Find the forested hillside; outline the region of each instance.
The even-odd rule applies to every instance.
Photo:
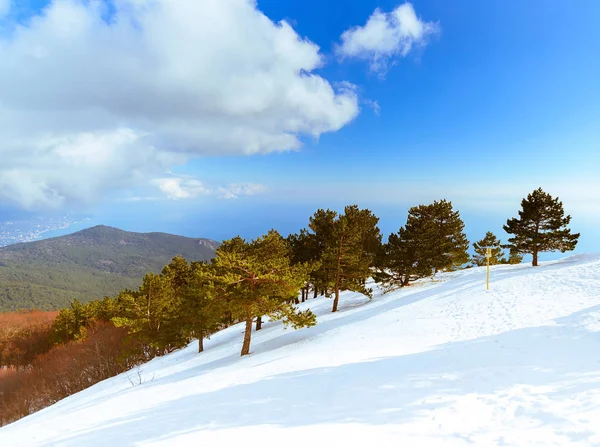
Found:
[[[18,244],[0,248],[0,310],[13,310],[25,308],[54,309],[65,307],[75,298],[84,302],[107,295],[112,295],[125,288],[138,288],[142,278],[147,272],[158,272],[177,254],[191,260],[210,260],[219,244],[214,240],[190,238],[162,233],[133,233],[105,226],[97,226],[69,235],[35,242]]]

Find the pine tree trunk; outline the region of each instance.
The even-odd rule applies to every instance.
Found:
[[[253,318],[251,314],[248,314],[246,320],[244,339],[242,348],[241,352],[241,356],[248,355],[250,351],[250,347],[252,328]]]
[[[256,321],[256,331],[261,330],[262,326],[262,318],[263,317],[259,316]]]
[[[300,301],[305,302],[305,299],[306,291],[303,287],[301,291],[302,295],[302,300]]]
[[[314,293],[313,297],[315,300],[318,296],[318,291],[316,287],[314,289]]]
[[[539,246],[536,244],[534,244],[533,253],[532,252],[533,255],[532,266],[538,266],[538,250]],[[540,225],[540,221],[536,222],[536,236],[539,235]]]
[[[332,312],[336,312],[338,309],[339,297],[340,287],[341,265],[343,245],[344,240],[343,235],[340,239],[338,248],[337,261],[336,279],[335,288],[335,297]]]
[[[338,310],[339,296],[339,286],[336,285],[335,295],[332,312],[336,312]]]
[[[198,337],[198,341],[199,345],[198,352],[201,353],[204,351],[203,338],[202,334],[201,333]]]

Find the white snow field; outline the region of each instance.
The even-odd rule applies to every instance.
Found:
[[[330,314],[331,300],[321,298],[305,303],[319,315],[317,327],[285,331],[280,322],[267,322],[262,331],[253,333],[252,355],[239,358],[243,328],[239,325],[216,334],[206,345],[206,352],[197,354],[197,343],[129,372],[105,381],[0,430],[0,446],[87,446],[310,446],[344,445],[349,446],[600,446],[600,255],[578,255],[533,268],[527,265],[493,267],[490,292],[485,291],[485,268],[477,268],[444,275],[386,295],[376,292],[372,301],[354,293],[343,293],[339,313]]]

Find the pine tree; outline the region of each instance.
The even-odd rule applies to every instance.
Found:
[[[424,228],[425,232],[421,237],[423,241],[421,246],[434,273],[443,270],[451,270],[461,266],[469,261],[468,249],[469,243],[464,232],[464,222],[460,219],[459,212],[453,210],[451,202],[444,200],[428,205],[421,205],[409,211],[409,219],[421,219],[425,220]]]
[[[146,274],[138,291],[123,291],[116,298],[116,303],[119,308],[119,315],[111,319],[115,326],[127,328],[130,335],[134,335],[146,345],[148,350],[147,355],[151,358],[157,355],[161,355],[183,346],[188,341],[181,323],[181,297],[177,294],[169,277],[161,274]]]
[[[85,338],[85,328],[87,324],[87,319],[85,314],[84,307],[79,300],[75,299],[72,302],[69,308],[62,308],[53,323],[53,334],[52,338],[54,343],[65,343],[72,340],[77,340]]]
[[[326,251],[335,245],[335,228],[338,215],[336,211],[319,209],[310,219],[309,224],[309,230],[313,232],[308,234],[312,237],[313,248],[317,259],[322,261]],[[329,297],[334,283],[333,267],[328,263],[321,262],[320,267],[310,274],[315,289],[321,292],[321,294]]]
[[[311,326],[316,324],[316,317],[310,310],[301,312],[294,308],[293,300],[307,280],[309,272],[314,268],[308,264],[292,265],[289,258],[289,246],[276,230],[271,230],[268,234],[249,243],[238,237],[224,243],[219,247],[213,260],[210,278],[213,284],[216,296],[227,303],[234,319],[245,322],[245,329],[241,355],[247,355],[250,351],[252,324],[255,318],[267,314],[272,321],[281,320],[295,328]]]
[[[538,266],[538,253],[552,251],[564,252],[574,250],[577,244],[580,233],[571,234],[571,230],[567,227],[572,219],[570,215],[565,216],[562,202],[542,190],[539,187],[522,200],[518,218],[507,219],[507,224],[503,227],[506,232],[515,236],[508,239],[509,244],[505,246],[518,253],[533,255],[532,266]]]
[[[290,260],[293,265],[305,263],[313,263],[319,259],[320,255],[315,235],[310,233],[307,229],[303,229],[297,234],[290,234],[286,239],[287,242],[290,248]],[[304,302],[308,297],[310,287],[311,283],[316,293],[316,283],[317,281],[315,275],[318,271],[313,271],[308,281],[302,289],[302,301]]]
[[[382,241],[382,236],[378,226],[379,218],[374,215],[369,209],[359,210],[357,206],[353,205],[350,209],[355,217],[353,218],[350,213],[348,207],[346,208],[345,215],[349,216],[354,219],[359,228],[362,250],[361,259],[360,261],[362,266],[368,266],[363,271],[365,275],[358,279],[363,282],[371,275],[371,267],[374,267],[377,254],[381,251]]]
[[[406,286],[413,280],[428,276],[438,271],[458,268],[469,260],[468,249],[469,243],[463,231],[465,225],[460,218],[458,211],[453,211],[451,202],[443,200],[429,205],[420,205],[409,210],[406,225],[390,235],[380,257],[377,279],[389,288],[396,286]]]
[[[174,293],[178,295],[182,288],[188,285],[191,279],[192,274],[192,270],[190,265],[185,258],[179,255],[174,257],[169,264],[164,267],[161,273],[170,283],[173,289]]]
[[[397,233],[389,234],[388,241],[383,247],[382,252],[379,258],[378,271],[376,275],[376,280],[382,283],[385,288],[390,289],[400,286],[401,287],[408,286],[410,282],[423,277],[430,276],[432,272],[429,263],[424,262],[421,235],[421,224],[426,223],[420,220],[412,222],[405,227],[401,227]]]
[[[381,245],[381,235],[377,225],[379,220],[369,209],[360,209],[357,205],[345,206],[344,214],[340,215],[332,211],[318,210],[310,221],[309,227],[314,233],[320,253],[321,266],[315,275],[321,286],[328,290],[332,290],[334,297],[332,312],[336,312],[339,305],[340,290],[351,290],[371,297],[372,291],[365,286],[366,280],[371,274],[371,268],[374,264],[376,255]]]
[[[486,248],[491,248],[491,255],[489,259],[489,264],[492,265],[507,263],[506,259],[502,258],[504,254],[501,242],[492,232],[488,231],[483,239],[472,244],[475,252],[475,256],[472,259],[473,264],[479,266],[487,265],[488,261],[486,254]]]
[[[211,265],[201,262],[194,262],[190,264],[181,256],[175,256],[168,265],[163,268],[161,275],[169,281],[173,293],[180,305],[179,319],[180,327],[188,339],[197,338],[199,353],[204,351],[204,340],[217,330],[224,320],[224,310],[221,302],[215,299],[214,290],[210,281],[207,277],[207,271]]]
[[[181,288],[181,299],[182,309],[181,322],[186,333],[198,340],[198,352],[204,352],[204,339],[209,337],[224,325],[227,312],[227,308],[225,300],[219,298],[215,288],[213,266],[210,264],[202,262],[193,262],[190,267],[190,274],[189,279],[185,285]]]

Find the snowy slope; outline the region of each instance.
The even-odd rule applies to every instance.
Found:
[[[441,276],[386,295],[376,293],[372,301],[353,293],[343,293],[340,313],[330,314],[330,299],[311,300],[307,303],[319,316],[318,326],[297,331],[283,329],[280,323],[266,323],[263,330],[253,334],[253,354],[247,358],[239,358],[243,327],[235,326],[215,335],[206,345],[206,353],[196,354],[196,344],[99,384],[38,413],[0,429],[0,446],[232,446],[318,446],[331,444],[330,440],[344,445],[413,446],[600,446],[600,255],[580,255],[533,268],[525,265],[493,267],[490,292],[484,291],[485,269],[477,268]]]

